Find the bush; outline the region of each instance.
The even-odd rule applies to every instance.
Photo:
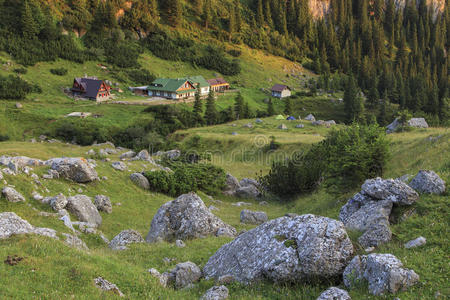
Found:
[[[318,144],[312,146],[308,152],[295,154],[286,161],[274,163],[268,175],[260,177],[259,180],[268,192],[281,196],[288,196],[310,192],[315,189],[319,182],[323,179],[329,185],[333,185],[343,189],[350,189],[361,184],[365,179],[382,176],[389,154],[385,131],[377,125],[363,126],[354,125],[342,130],[333,130],[325,140]]]
[[[13,70],[15,73],[20,74],[26,74],[28,70],[25,68],[17,68]]]
[[[108,130],[98,125],[92,121],[88,120],[69,120],[66,119],[55,122],[52,129],[48,134],[54,137],[62,140],[67,142],[71,142],[73,141],[80,145],[86,146],[91,145],[95,142],[99,142],[99,143],[108,141],[110,136]]]
[[[7,141],[11,138],[6,134],[0,134],[0,142]]]
[[[190,192],[195,192],[199,190],[209,194],[217,194],[225,187],[226,176],[224,170],[210,164],[192,164],[181,162],[172,162],[167,165],[175,172],[171,173],[163,171],[149,172],[143,173],[149,181],[151,190],[157,192],[167,194],[174,197]]]
[[[132,70],[127,70],[126,73],[130,80],[139,85],[147,85],[154,81],[156,77],[147,70],[145,69],[130,69]]]
[[[10,75],[6,77],[0,76],[0,99],[23,99],[28,94],[35,91],[36,87],[28,83],[19,77],[17,76]]]
[[[55,75],[62,76],[66,75],[68,72],[69,71],[65,68],[56,68],[54,69],[50,69],[50,72]]]
[[[229,50],[228,53],[232,56],[237,58],[238,57],[242,55],[240,54],[242,54],[240,50],[232,49],[233,50]]]

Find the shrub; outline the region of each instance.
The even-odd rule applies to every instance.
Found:
[[[54,69],[50,69],[50,72],[55,75],[62,76],[66,75],[68,72],[69,71],[65,68],[56,68]]]
[[[177,161],[175,162],[168,163],[168,166],[175,172],[171,173],[163,171],[149,172],[143,173],[149,181],[151,190],[167,194],[174,197],[190,192],[194,192],[201,190],[209,194],[217,194],[224,188],[226,177],[224,170],[210,164],[191,164]]]
[[[127,70],[126,73],[130,80],[139,85],[145,85],[150,83],[155,80],[156,77],[147,70],[145,69],[130,69],[132,70]]]
[[[6,134],[0,134],[0,142],[7,141],[11,138]]]
[[[26,74],[28,70],[25,68],[17,68],[13,70],[15,73],[20,74]]]
[[[98,125],[92,121],[88,120],[70,120],[64,119],[54,123],[53,127],[49,133],[50,135],[67,142],[71,142],[73,141],[80,145],[86,146],[92,144],[97,141],[98,142],[104,142],[108,141],[110,136],[108,130]]]
[[[307,152],[294,154],[289,160],[274,163],[268,175],[260,177],[259,180],[268,192],[281,196],[287,196],[309,192],[315,189],[319,182],[324,179],[327,185],[334,185],[340,188],[350,189],[362,183],[365,179],[382,176],[389,154],[385,131],[377,125],[363,126],[353,125],[343,130],[333,130],[324,141],[311,147]]]
[[[22,79],[17,76],[10,75],[6,77],[0,76],[0,99],[23,99],[28,94],[34,91],[34,87]]]
[[[242,54],[240,50],[232,49],[233,50],[229,50],[228,52],[231,56],[236,57],[242,56],[240,55]]]

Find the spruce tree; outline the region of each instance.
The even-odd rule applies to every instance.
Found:
[[[292,114],[292,106],[290,97],[287,97],[285,100],[285,107],[284,112],[287,116],[291,116]]]
[[[205,118],[207,125],[213,125],[217,123],[218,114],[217,111],[215,103],[215,99],[213,90],[211,89],[208,96],[206,105]]]
[[[193,110],[194,113],[200,115],[203,113],[203,105],[201,99],[200,91],[200,87],[197,87],[197,89],[195,95],[195,100]]]
[[[248,102],[245,102],[243,110],[243,114],[244,118],[248,119],[249,118],[251,117],[251,112]]]
[[[235,99],[234,108],[235,119],[238,120],[242,118],[245,118],[244,113],[244,102],[241,93],[238,93]]]
[[[379,97],[378,89],[377,89],[375,84],[374,84],[369,91],[367,101],[368,107],[372,108],[376,107],[378,103]]]
[[[344,102],[346,114],[346,120],[348,123],[355,122],[362,122],[364,118],[364,110],[363,103],[361,98],[358,94],[358,89],[355,78],[352,76],[350,76],[347,81],[347,82],[344,94]]]
[[[385,126],[388,124],[387,115],[387,101],[388,103],[387,95],[387,91],[385,91],[384,96],[382,100],[377,118],[378,124],[381,126]]]
[[[35,21],[33,17],[33,13],[30,4],[28,0],[25,0],[21,13],[22,13],[21,18],[22,33],[25,39],[31,39],[35,38],[38,32],[38,26]]]
[[[268,103],[267,112],[268,116],[271,116],[275,114],[274,108],[273,105],[272,100],[270,97]]]

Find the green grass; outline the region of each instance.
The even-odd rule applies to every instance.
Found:
[[[186,242],[187,247],[181,250],[169,243],[132,245],[129,250],[122,252],[112,252],[98,237],[81,234],[82,238],[91,250],[87,252],[72,249],[57,241],[38,236],[17,236],[0,242],[0,260],[9,255],[18,255],[26,258],[15,267],[0,263],[0,298],[48,298],[57,299],[71,297],[83,299],[113,298],[112,294],[102,294],[94,287],[93,278],[101,276],[117,284],[128,298],[196,299],[214,283],[210,281],[202,281],[190,290],[177,291],[163,288],[147,273],[147,269],[154,267],[163,272],[169,270],[177,263],[189,260],[203,266],[211,255],[222,245],[231,239],[210,237]],[[35,187],[28,176],[22,174],[15,177],[5,176],[6,180],[27,197],[27,203],[9,203],[0,198],[0,211],[13,211],[36,226],[50,227],[62,232],[69,232],[57,218],[39,216],[38,211],[52,211],[49,207],[41,204],[31,198],[31,191],[36,190],[46,196],[62,192],[66,195],[73,195],[80,188],[91,197],[100,194],[108,195],[115,204],[121,202],[121,206],[114,205],[112,215],[102,214],[103,220],[100,230],[110,239],[124,229],[137,229],[143,236],[147,234],[152,217],[160,206],[172,198],[159,194],[142,191],[130,183],[127,172],[114,171],[108,162],[98,161],[97,170],[100,176],[107,176],[108,180],[85,185],[76,184],[63,180],[42,180],[43,187]],[[409,268],[414,269],[421,277],[420,284],[396,295],[402,299],[431,299],[437,290],[443,295],[449,296],[448,280],[450,269],[447,263],[450,246],[448,242],[449,215],[448,194],[443,196],[422,196],[419,202],[413,206],[417,213],[402,223],[392,225],[393,241],[379,248],[377,252],[394,254]],[[238,121],[236,128],[229,124],[177,132],[172,138],[199,150],[222,150],[225,158],[230,160],[218,164],[240,178],[254,175],[259,170],[267,171],[269,165],[257,159],[243,162],[240,154],[233,157],[232,153],[257,148],[254,141],[255,136],[275,136],[282,147],[274,153],[266,155],[271,159],[275,159],[275,154],[300,149],[321,140],[330,129],[306,125],[305,129],[291,129],[296,122],[278,121],[268,118],[251,130],[240,126],[249,120]],[[437,129],[418,130],[390,135],[392,154],[384,177],[396,177],[406,173],[415,174],[420,168],[433,169],[448,183],[450,178],[450,162],[448,157],[450,130]],[[352,194],[333,193],[323,188],[311,194],[299,197],[286,204],[270,201],[269,206],[260,206],[253,200],[250,209],[267,211],[270,219],[282,216],[288,212],[317,214],[337,218],[340,208]],[[235,284],[229,286],[231,299],[314,299],[326,288],[339,282],[308,283],[293,285],[280,285],[265,282],[246,286]],[[62,144],[14,142],[2,142],[0,146],[0,155],[24,155],[45,159],[58,156],[83,156],[91,148]],[[230,204],[240,200],[219,195],[214,197],[224,203],[213,203],[205,194],[199,193],[207,206],[212,204],[221,210],[213,212],[240,231],[255,226],[239,224],[239,213],[243,209]],[[428,243],[424,246],[410,251],[402,247],[403,243],[420,235],[426,236]],[[349,291],[353,299],[393,299],[393,295],[375,297],[369,296],[365,288]],[[140,171],[152,167],[141,162],[132,162],[129,167],[131,171]],[[189,144],[192,136],[200,136],[200,141],[194,146]],[[275,128],[282,122],[288,125],[289,130],[282,131]],[[358,233],[351,233],[357,250],[362,251],[356,241]],[[35,169],[36,174],[46,173],[45,166]],[[442,137],[433,142],[428,141],[429,135]],[[164,263],[163,257],[175,258],[172,263]],[[259,156],[257,151],[252,154],[247,152],[249,158]],[[240,135],[232,136],[231,131],[236,131]],[[394,213],[399,215],[403,212],[398,210]],[[112,156],[112,162],[118,157]],[[47,194],[44,187],[50,190]]]

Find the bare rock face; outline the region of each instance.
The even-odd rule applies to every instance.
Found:
[[[75,215],[80,221],[97,225],[95,226],[100,226],[102,222],[102,218],[99,213],[97,209],[92,202],[90,197],[83,195],[77,195],[68,198],[68,203],[66,207],[68,211]]]
[[[217,279],[223,276],[232,276],[235,280],[245,283],[253,282],[266,278],[276,282],[300,282],[306,279],[321,277],[328,278],[341,274],[347,264],[352,258],[354,249],[342,223],[332,219],[308,214],[295,217],[283,217],[272,220],[240,235],[236,239],[220,248],[208,261],[203,270],[206,278],[213,278]]]
[[[2,190],[2,194],[6,199],[7,201],[15,203],[20,202],[24,202],[25,200],[24,196],[18,192],[13,188],[9,187],[4,187]]]
[[[109,197],[104,195],[97,195],[94,200],[94,204],[96,207],[98,211],[102,211],[109,214],[112,213],[112,205],[111,201]]]
[[[219,286],[214,286],[208,290],[206,292],[200,299],[201,300],[220,300],[227,299],[229,294],[229,292],[228,288],[223,285]]]
[[[128,244],[137,243],[142,243],[145,241],[144,240],[140,233],[134,230],[125,230],[121,232],[117,235],[117,236],[113,238],[109,244],[109,247],[113,250],[126,250]]]
[[[216,235],[219,229],[224,228],[228,229],[236,234],[236,230],[211,213],[199,196],[194,193],[180,195],[177,199],[166,203],[159,208],[151,223],[151,228],[145,240],[149,243],[156,242],[159,240],[173,241],[177,239],[184,240],[194,238],[199,238],[211,235]]]
[[[119,289],[116,285],[108,281],[101,277],[99,277],[94,279],[94,282],[97,287],[102,290],[105,291],[111,292],[121,297],[125,296],[124,295]]]
[[[52,169],[58,172],[59,176],[73,181],[79,183],[88,183],[99,179],[97,173],[89,164],[84,158],[55,158],[46,162],[46,164],[50,164]]]
[[[318,300],[351,300],[351,298],[347,291],[340,289],[336,287],[331,287],[322,293],[317,299]]]
[[[416,202],[419,198],[418,194],[403,181],[390,179],[384,180],[380,178],[366,180],[362,186],[362,190],[351,198],[341,209],[339,218],[347,228],[363,232],[363,234],[358,240],[361,245],[366,248],[379,245],[390,241],[392,237],[392,233],[389,226],[389,217],[391,213],[393,205],[410,205]]]
[[[241,211],[240,216],[240,221],[241,223],[250,224],[260,225],[268,220],[268,218],[265,212],[254,211],[246,210],[248,209]]]
[[[143,174],[139,173],[134,173],[130,175],[130,180],[137,186],[145,190],[149,190],[150,189],[150,185],[148,180]]]
[[[415,284],[419,281],[419,276],[412,270],[404,268],[402,262],[393,255],[391,254],[370,254],[366,256],[355,256],[346,268],[343,274],[344,283],[347,287],[351,288],[360,282],[366,281],[368,283],[369,291],[374,295],[379,295],[387,292],[391,293],[395,293],[400,290],[404,290]]]
[[[446,189],[446,184],[434,171],[422,170],[412,179],[409,185],[418,192],[432,194],[437,194],[439,195],[444,193]]]

